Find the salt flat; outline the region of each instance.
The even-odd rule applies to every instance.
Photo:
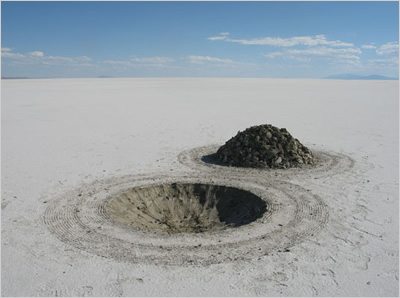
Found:
[[[2,80],[2,222],[2,269],[1,284],[3,296],[399,296],[399,243],[399,157],[399,81],[368,81],[257,79],[133,79],[80,79]],[[92,201],[105,189],[114,187],[120,181],[164,181],[184,178],[193,182],[214,179],[253,188],[264,183],[271,193],[283,191],[292,199],[294,216],[299,210],[306,215],[298,221],[288,218],[288,222],[298,223],[303,232],[296,235],[296,224],[290,226],[291,235],[285,234],[289,224],[281,222],[282,229],[274,230],[274,245],[260,237],[276,218],[272,213],[270,222],[252,224],[239,230],[237,238],[221,236],[224,245],[212,242],[218,239],[198,234],[160,238],[155,234],[137,238],[126,229],[123,235],[114,235],[107,244],[96,242],[106,231],[92,229],[85,223],[80,234],[72,235],[72,230],[80,226],[76,223],[89,219],[62,213],[79,201],[82,211],[86,210],[85,190]],[[258,172],[203,165],[198,157],[248,127],[266,123],[285,128],[310,149],[326,157],[326,164],[319,170],[262,171]],[[180,252],[187,255],[193,254],[193,263],[179,260]],[[290,245],[285,249],[279,247],[280,237]],[[320,221],[315,221],[314,209],[320,212]],[[255,245],[254,249],[243,244],[247,240]],[[135,246],[135,239],[147,247]],[[188,247],[203,244],[198,250]]]

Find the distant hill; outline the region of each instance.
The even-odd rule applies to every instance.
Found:
[[[338,75],[333,75],[325,77],[323,78],[326,79],[333,79],[352,80],[398,80],[398,78],[393,78],[380,75],[370,75],[366,76],[350,74],[336,74]]]

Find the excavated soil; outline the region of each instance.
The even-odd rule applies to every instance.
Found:
[[[333,176],[347,171],[354,166],[354,161],[346,155],[331,152],[315,151],[315,164],[286,169],[259,169],[240,167],[227,167],[209,160],[210,153],[217,151],[218,146],[205,146],[185,151],[178,155],[178,159],[182,166],[173,171],[113,177],[83,185],[47,202],[48,206],[43,217],[44,222],[55,236],[69,245],[105,258],[111,258],[125,262],[170,265],[194,265],[205,266],[239,260],[248,261],[276,252],[287,252],[294,246],[301,243],[308,238],[312,238],[324,228],[329,218],[329,210],[323,199],[303,186],[299,185],[298,181],[305,181],[311,184],[329,179]]]
[[[62,241],[72,246],[105,258],[112,258],[123,262],[170,265],[197,265],[204,266],[237,260],[247,261],[274,252],[285,251],[318,233],[325,226],[329,216],[327,207],[321,198],[300,186],[275,177],[271,172],[255,173],[253,169],[241,169],[245,171],[239,175],[224,170],[231,168],[222,167],[216,168],[206,167],[199,171],[182,170],[171,173],[151,173],[144,175],[129,175],[110,178],[83,185],[49,201],[43,220],[53,234]],[[197,184],[204,188],[204,193],[208,189],[231,192],[236,196],[237,207],[227,204],[228,195],[217,195],[220,205],[216,204],[216,208],[224,211],[217,217],[213,213],[198,226],[189,220],[183,225],[176,221],[173,230],[148,219],[142,220],[140,226],[129,223],[129,215],[112,214],[125,204],[127,208],[140,207],[140,195],[133,192],[152,193],[144,212],[157,211],[149,205],[160,203],[158,197],[180,193],[174,190],[173,184],[182,185],[182,194]],[[206,195],[195,196],[194,192],[184,198],[185,203],[164,204],[170,209],[164,215],[171,213],[171,219],[182,218],[182,210],[189,210],[189,201],[196,202],[197,208],[204,206],[200,201],[202,197],[206,200]],[[253,213],[242,200],[253,200],[250,205],[257,206],[261,210]],[[131,197],[131,204],[125,197]],[[192,212],[192,216],[201,214]],[[263,213],[264,203],[266,208]]]
[[[224,164],[229,166],[258,168],[288,168],[297,167],[308,164],[313,164],[315,161],[312,152],[291,135],[284,127],[280,129],[269,124],[249,127],[242,132],[238,132],[236,136],[227,141],[224,145],[220,147],[216,153],[217,159]]]
[[[105,210],[110,217],[124,224],[140,230],[158,231],[170,233],[191,232],[197,233],[214,230],[219,230],[229,227],[238,227],[252,222],[261,216],[266,210],[266,202],[250,192],[231,187],[206,184],[174,183],[145,187],[131,188],[115,196],[105,204]]]

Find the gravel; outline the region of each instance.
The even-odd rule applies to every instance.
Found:
[[[217,159],[224,164],[229,166],[259,168],[285,168],[300,167],[303,165],[314,163],[314,157],[311,151],[296,139],[292,137],[290,133],[284,128],[278,128],[269,124],[253,126],[241,132],[229,140],[222,146],[218,150],[216,154]]]

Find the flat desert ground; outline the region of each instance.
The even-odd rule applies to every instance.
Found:
[[[167,79],[111,78],[107,79],[56,79],[2,80],[1,199],[1,288],[3,296],[399,296],[399,81],[359,81],[292,79]],[[268,203],[268,211],[260,218],[248,224],[219,231],[168,234],[134,229],[110,217],[104,210],[104,204],[117,193],[127,189],[175,182],[217,184],[250,191]],[[283,170],[256,170],[220,166],[201,159],[247,127],[268,123],[286,129],[319,157],[317,166]]]

